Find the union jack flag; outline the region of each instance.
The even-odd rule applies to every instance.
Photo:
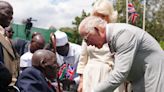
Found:
[[[140,15],[138,14],[137,13],[135,9],[133,4],[132,3],[128,3],[128,13],[130,14],[129,19],[130,21],[131,19],[132,24],[134,24],[136,20],[136,18]]]
[[[73,80],[75,72],[75,66],[71,66],[70,64],[63,64],[60,68],[58,72],[58,76],[60,80],[68,79]]]
[[[75,67],[70,65],[68,65],[67,74],[66,75],[68,79],[73,80],[75,72]]]
[[[135,12],[136,13],[132,13],[129,17],[129,20],[133,21],[132,22],[132,24],[134,24],[136,20],[136,19],[139,15]]]
[[[128,13],[132,13],[136,12],[136,11],[133,4],[132,3],[128,3]]]

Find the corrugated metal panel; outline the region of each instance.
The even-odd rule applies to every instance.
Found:
[[[12,26],[15,33],[14,32],[13,39],[19,38],[28,40],[32,39],[31,38],[31,34],[34,32],[40,32],[45,38],[46,42],[49,42],[50,34],[51,32],[55,32],[57,30],[50,30],[46,29],[38,28],[33,27],[31,30],[31,33],[29,38],[27,39],[26,39],[25,32],[25,25],[13,24]]]

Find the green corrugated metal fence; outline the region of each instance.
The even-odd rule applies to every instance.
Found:
[[[12,26],[15,33],[14,32],[13,39],[19,38],[23,39],[30,40],[31,36],[31,35],[30,33],[30,38],[26,39],[25,32],[25,25],[13,24]],[[46,42],[49,42],[50,34],[51,32],[55,32],[57,30],[50,30],[46,29],[38,28],[33,27],[31,30],[31,33],[36,32],[40,32],[45,38]]]

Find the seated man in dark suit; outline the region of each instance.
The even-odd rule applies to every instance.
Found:
[[[62,92],[60,91],[55,87],[51,85],[50,81],[54,80],[56,78],[57,64],[56,60],[56,56],[53,52],[46,50],[38,50],[33,54],[32,61],[32,67],[26,68],[21,74],[18,78],[16,85],[20,90],[22,92]]]

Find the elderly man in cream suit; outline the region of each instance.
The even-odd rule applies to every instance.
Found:
[[[162,49],[156,40],[149,34],[145,31],[137,27],[133,26],[129,24],[121,23],[113,23],[107,24],[105,21],[100,18],[92,16],[85,18],[81,23],[79,27],[79,31],[81,36],[84,38],[88,45],[93,45],[99,48],[101,48],[102,47],[104,43],[108,43],[113,54],[114,52],[115,54],[115,61],[114,59],[115,64],[114,68],[110,73],[107,79],[104,81],[100,83],[94,88],[94,92],[111,92],[123,82],[126,80],[131,81],[132,85],[133,92],[163,92],[164,90],[164,53]]]

